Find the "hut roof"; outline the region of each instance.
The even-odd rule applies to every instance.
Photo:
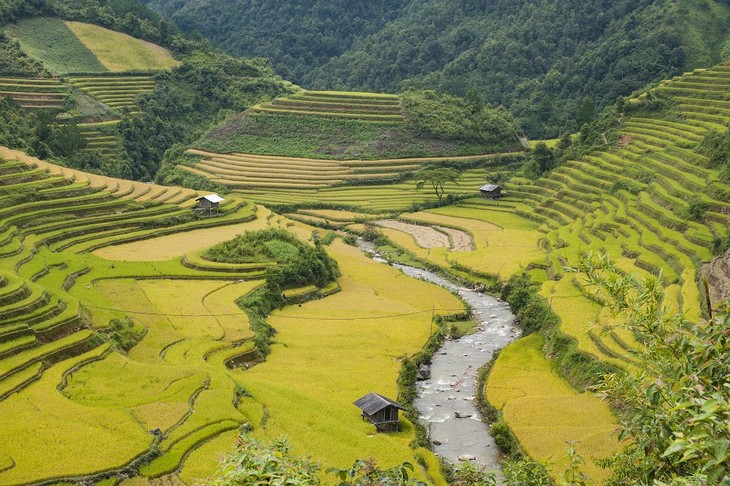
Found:
[[[481,187],[480,186],[480,191],[485,191],[490,192],[500,188],[500,186],[495,184],[487,184]]]
[[[395,407],[401,410],[405,410],[400,404],[390,399],[373,392],[361,398],[353,404],[362,410],[362,411],[368,415],[372,415],[389,406]]]
[[[212,195],[208,195],[197,198],[196,201],[201,201],[199,200],[205,199],[212,203],[219,203],[221,202],[225,199],[215,194],[210,194]]]

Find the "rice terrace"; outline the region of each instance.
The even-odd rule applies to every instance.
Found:
[[[204,38],[207,23],[188,36],[189,20],[168,1],[41,0],[33,6],[10,0],[0,5],[0,329],[0,485],[100,484],[107,486],[222,484],[383,485],[730,484],[730,438],[730,63],[730,48],[718,44],[705,65],[642,83],[596,109],[583,102],[579,123],[549,118],[544,131],[535,131],[536,114],[485,100],[464,74],[437,90],[430,87],[467,65],[467,59],[429,77],[402,78],[398,89],[351,88],[341,74],[328,85],[309,77],[313,90],[283,79],[266,58],[233,56]],[[439,359],[452,365],[476,350],[488,357],[431,381]],[[478,459],[460,433],[438,435],[477,423]],[[712,1],[713,16],[730,19],[729,6]],[[356,74],[370,72],[351,58]],[[528,140],[527,128],[546,140]],[[438,454],[450,446],[451,461]]]

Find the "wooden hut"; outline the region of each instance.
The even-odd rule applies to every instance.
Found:
[[[489,199],[497,199],[502,197],[502,189],[499,185],[493,184],[487,184],[480,187],[480,193],[481,197]]]
[[[370,422],[375,425],[378,431],[399,430],[399,410],[405,410],[400,404],[388,398],[382,396],[376,393],[370,393],[353,403],[362,410],[362,418]]]
[[[202,213],[212,214],[218,212],[220,202],[225,200],[219,196],[215,194],[210,195],[204,196],[196,199],[198,204],[196,209]]]

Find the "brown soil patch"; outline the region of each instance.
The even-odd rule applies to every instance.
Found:
[[[450,243],[447,235],[438,231],[431,227],[405,223],[394,220],[382,220],[374,222],[383,227],[397,230],[411,235],[419,246],[426,248],[445,247],[450,248]]]
[[[439,231],[447,234],[451,242],[451,247],[452,251],[463,252],[475,251],[475,246],[473,240],[470,234],[464,231],[448,227],[438,226],[434,227]]]

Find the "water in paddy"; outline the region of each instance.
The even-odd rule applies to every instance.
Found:
[[[507,304],[496,298],[461,286],[431,272],[404,265],[393,264],[407,275],[434,283],[458,294],[472,308],[472,312],[478,323],[476,331],[457,340],[447,341],[441,349],[436,352],[432,359],[430,379],[417,382],[418,396],[415,405],[421,419],[427,427],[434,451],[452,463],[471,458],[490,469],[498,470],[501,456],[486,424],[481,421],[475,402],[477,370],[492,358],[494,352],[502,348],[520,336],[520,330]],[[365,242],[360,245],[367,252],[374,252],[374,247]]]

